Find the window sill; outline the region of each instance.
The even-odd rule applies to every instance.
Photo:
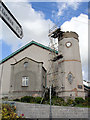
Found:
[[[29,87],[27,86],[20,86],[23,87]]]

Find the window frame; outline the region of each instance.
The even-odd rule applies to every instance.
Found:
[[[78,89],[83,89],[83,86],[82,85],[78,85]]]
[[[29,77],[27,76],[22,76],[22,87],[28,87],[28,85]]]
[[[26,62],[28,61],[24,62],[24,68],[27,68],[28,66],[28,62]]]
[[[74,78],[72,73],[70,71],[67,76],[68,81],[71,85],[72,83]]]

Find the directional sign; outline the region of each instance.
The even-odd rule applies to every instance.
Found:
[[[2,1],[0,1],[0,16],[1,18],[8,26],[17,36],[17,38],[18,36],[21,40],[23,36],[23,31],[21,26],[15,18],[8,9]]]

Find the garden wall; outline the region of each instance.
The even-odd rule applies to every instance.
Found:
[[[59,106],[51,106],[51,110],[49,105],[36,104],[32,104],[26,103],[15,102],[16,104],[16,110],[18,111],[16,111],[18,115],[23,114],[24,114],[25,118],[50,118],[50,116],[53,118],[82,118],[85,120],[87,119],[84,119],[89,117],[89,112],[88,108],[71,107]]]

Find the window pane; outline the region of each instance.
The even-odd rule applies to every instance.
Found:
[[[82,85],[78,85],[78,88],[81,89],[82,89]]]
[[[28,84],[28,79],[26,79],[26,87]]]
[[[22,79],[22,86],[26,85],[25,84],[25,81],[23,77]]]
[[[24,67],[26,68],[28,66],[28,62],[24,62]]]
[[[28,86],[28,83],[29,77],[22,77],[22,86]]]

